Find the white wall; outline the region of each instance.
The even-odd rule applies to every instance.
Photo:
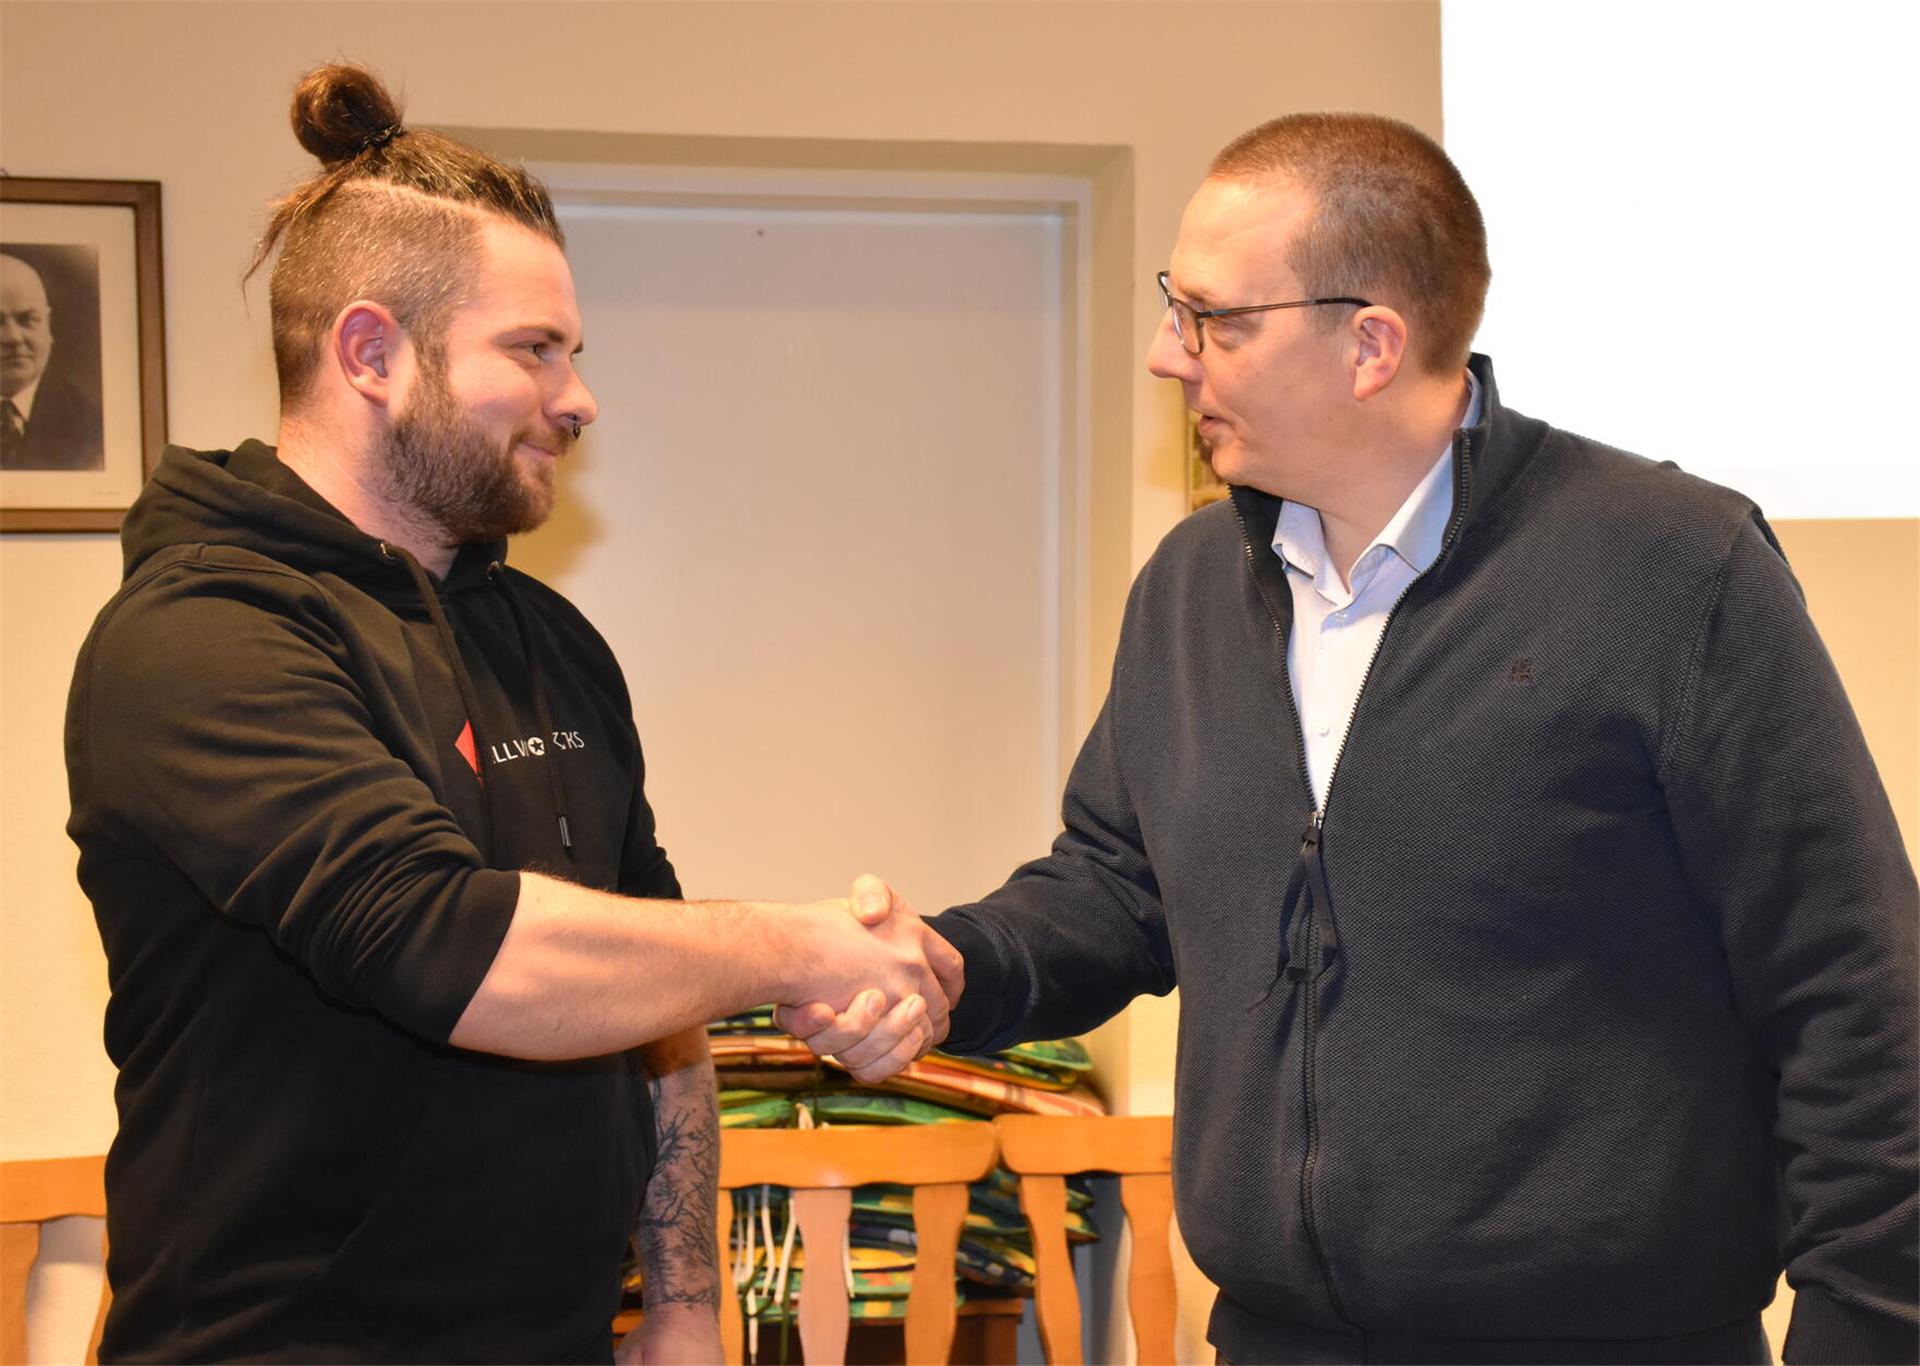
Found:
[[[1907,4],[1833,2],[1815,7],[1632,0],[1450,0],[1442,9],[1446,145],[1478,197],[1488,222],[1495,277],[1479,347],[1495,356],[1503,389],[1523,410],[1743,490],[1774,519],[1920,516],[1920,445],[1906,404],[1920,363],[1920,273],[1915,257],[1913,56],[1920,47],[1920,8]]]

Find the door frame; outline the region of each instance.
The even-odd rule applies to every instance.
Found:
[[[1046,610],[1054,660],[1054,708],[1049,724],[1057,782],[1063,785],[1104,689],[1104,669],[1096,665],[1093,478],[1095,187],[1093,176],[988,172],[666,165],[540,159],[526,165],[545,182],[556,206],[707,210],[767,209],[781,211],[1045,216],[1059,219],[1060,281],[1056,418],[1043,443],[1054,456],[1044,478],[1053,506],[1055,552]]]

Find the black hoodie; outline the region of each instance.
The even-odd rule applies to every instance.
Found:
[[[67,753],[80,880],[94,907],[110,965],[106,1048],[118,1068],[119,1129],[107,1165],[112,1305],[101,1354],[112,1359],[605,1360],[622,1256],[651,1166],[652,1120],[636,1054],[559,1065],[522,1063],[450,1048],[446,1039],[491,964],[514,910],[523,868],[640,896],[679,895],[642,790],[642,760],[620,669],[601,636],[559,595],[501,563],[503,545],[464,547],[443,582],[349,523],[258,442],[227,454],[171,449],[124,524],[125,580],[83,645],[69,703]]]

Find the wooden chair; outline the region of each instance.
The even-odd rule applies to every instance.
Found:
[[[78,1216],[105,1217],[104,1157],[96,1157],[0,1162],[0,1362],[23,1363],[27,1358],[27,1292],[29,1276],[38,1257],[43,1223],[54,1219]],[[111,1293],[104,1287],[86,1353],[86,1363],[96,1363],[101,1333]]]
[[[1079,1301],[1066,1240],[1066,1175],[1085,1173],[1119,1174],[1122,1203],[1132,1235],[1128,1303],[1140,1366],[1174,1361],[1175,1289],[1170,1249],[1172,1120],[1168,1117],[1060,1118],[1003,1114],[992,1121],[1000,1137],[1000,1162],[1019,1177],[1022,1209],[1033,1235],[1036,1263],[1035,1303],[1042,1344],[1050,1366],[1083,1362]]]
[[[738,1301],[732,1297],[731,1234],[734,1190],[766,1184],[790,1188],[794,1215],[809,1257],[800,1292],[799,1327],[803,1357],[812,1366],[845,1361],[850,1321],[843,1252],[853,1187],[876,1182],[912,1186],[916,1252],[905,1330],[908,1362],[947,1363],[955,1333],[955,1253],[967,1208],[969,1183],[983,1178],[995,1165],[995,1131],[990,1124],[961,1122],[902,1127],[835,1127],[807,1130],[729,1130],[722,1134],[717,1231],[724,1298],[720,1326],[727,1363],[744,1361],[744,1329]]]

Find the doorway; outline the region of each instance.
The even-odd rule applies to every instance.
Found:
[[[702,197],[568,190],[566,175],[549,172],[581,300],[588,346],[580,364],[601,413],[564,474],[554,522],[516,547],[516,561],[569,595],[609,639],[626,673],[648,762],[648,792],[688,896],[838,896],[856,871],[881,872],[926,913],[986,893],[1056,834],[1072,668],[1077,589],[1075,226],[1071,206],[898,198]]]

